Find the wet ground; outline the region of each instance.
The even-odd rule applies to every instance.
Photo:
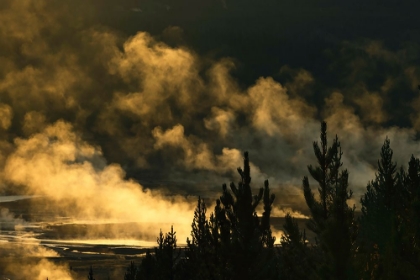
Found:
[[[33,267],[37,265],[43,260],[65,267],[74,279],[87,279],[88,271],[92,265],[96,280],[107,279],[123,279],[125,270],[131,261],[139,262],[147,250],[154,247],[157,233],[153,235],[135,232],[135,229],[143,226],[147,228],[149,226],[136,223],[103,223],[95,221],[82,221],[66,216],[57,209],[53,209],[46,206],[48,201],[41,197],[19,196],[12,197],[0,197],[0,280],[7,279],[21,280],[16,267]]]
[[[59,209],[48,208],[48,201],[41,197],[17,196],[13,197],[0,197],[0,280],[5,279],[17,280],[22,279],[8,271],[17,264],[37,264],[43,259],[66,268],[74,279],[87,279],[89,268],[92,266],[96,280],[109,279],[124,279],[124,271],[131,261],[139,263],[147,250],[153,250],[158,232],[146,232],[138,229],[147,228],[151,225],[141,223],[86,221],[76,220],[61,213]],[[279,231],[284,223],[284,218],[271,218],[273,230],[277,237],[276,243],[279,243]],[[297,220],[302,228],[306,220]],[[178,240],[178,246],[183,247],[183,240]],[[162,228],[170,230],[170,225],[162,225]]]

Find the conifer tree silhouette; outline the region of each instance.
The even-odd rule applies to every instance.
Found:
[[[348,207],[347,200],[351,198],[352,192],[348,190],[348,174],[347,170],[340,170],[342,165],[341,158],[342,154],[340,144],[337,135],[334,140],[332,146],[328,148],[327,137],[327,124],[324,122],[321,123],[320,145],[317,141],[313,143],[314,152],[319,165],[315,167],[308,165],[308,171],[318,184],[319,200],[316,199],[310,187],[308,177],[305,176],[303,180],[303,187],[305,199],[311,213],[311,219],[306,226],[316,234],[326,258],[325,266],[320,268],[320,276],[326,279],[346,279],[351,271],[350,262],[351,251],[355,240],[357,228],[354,219],[354,208]]]
[[[209,240],[209,227],[208,222],[206,218],[206,207],[204,202],[199,196],[197,206],[194,212],[194,216],[192,226],[192,230],[191,234],[192,238],[191,243],[197,247],[200,252],[205,250],[208,246]]]
[[[360,219],[360,229],[359,242],[362,250],[360,258],[362,262],[367,263],[363,272],[375,279],[407,279],[416,276],[420,277],[420,272],[418,268],[420,264],[418,246],[416,240],[416,229],[419,225],[419,220],[415,205],[418,201],[419,183],[419,162],[412,156],[409,163],[408,174],[402,168],[397,172],[397,165],[393,160],[393,152],[390,146],[390,140],[386,138],[382,147],[378,164],[378,170],[374,180],[367,185],[367,191],[361,199],[362,209],[362,215]]]
[[[401,221],[399,221],[400,239],[400,246],[399,251],[401,259],[405,261],[405,265],[398,264],[406,274],[414,278],[420,278],[420,160],[412,155],[408,165],[408,173],[403,172],[403,181],[404,189],[402,201],[399,208]]]
[[[277,273],[276,260],[268,249],[272,249],[275,239],[272,235],[270,224],[271,209],[275,196],[270,193],[268,181],[264,182],[264,187],[259,190],[258,195],[253,196],[250,184],[251,180],[248,153],[244,152],[244,167],[238,169],[241,179],[237,187],[234,183],[230,183],[230,191],[223,185],[222,196],[216,201],[216,205],[208,221],[206,217],[206,209],[204,201],[199,197],[194,214],[192,226],[191,240],[187,239],[188,248],[185,254],[187,259],[182,260],[178,266],[179,277],[184,279],[271,279],[273,274]],[[260,220],[256,213],[256,208],[263,198],[264,212]],[[164,239],[161,232],[158,240],[159,248],[163,248]],[[159,254],[156,250],[156,259]]]
[[[177,242],[176,233],[173,229],[173,226],[171,226],[171,231],[170,231],[164,235],[161,230],[157,239],[158,246],[155,250],[156,264],[158,268],[157,272],[159,276],[157,279],[168,279],[173,280],[174,278],[175,260],[180,256],[175,254],[175,250],[177,246]]]
[[[156,258],[151,254],[149,248],[146,252],[146,254],[138,268],[138,279],[151,280],[156,278],[155,276],[157,267],[156,264]]]
[[[263,244],[267,247],[268,247],[272,248],[277,237],[273,237],[270,225],[270,219],[272,207],[275,197],[274,193],[270,195],[269,183],[267,179],[264,183],[263,201],[264,207],[264,211],[261,218],[261,226],[260,226],[262,234],[262,238]]]
[[[129,279],[136,279],[134,280],[143,279],[175,279],[175,275],[176,265],[180,257],[180,251],[176,252],[177,244],[176,232],[173,230],[173,226],[171,226],[171,230],[164,235],[161,229],[157,238],[157,245],[153,256],[148,249],[146,255],[139,266],[137,268],[132,262],[127,269],[125,276]]]
[[[405,224],[410,227],[408,228],[409,234],[413,237],[407,242],[410,242],[413,253],[418,257],[414,257],[420,261],[420,195],[420,160],[412,155],[410,159],[409,164],[408,173],[406,174],[404,179],[406,188],[405,202],[403,206],[406,219]]]
[[[219,263],[215,255],[216,251],[212,237],[211,226],[209,222],[206,218],[206,206],[203,200],[199,196],[197,206],[194,212],[194,216],[192,224],[191,239],[187,238],[187,248],[186,254],[188,262],[184,261],[181,267],[184,278],[193,279],[212,279],[217,272],[216,266]]]
[[[140,276],[139,270],[138,268],[133,261],[131,261],[129,266],[126,270],[124,277],[124,280],[136,280],[141,279]]]
[[[393,152],[390,146],[390,140],[386,138],[380,152],[380,160],[378,160],[378,169],[375,179],[368,183],[366,192],[361,199],[362,209],[362,215],[360,218],[361,225],[359,239],[361,243],[361,247],[366,254],[367,269],[366,273],[376,279],[384,277],[384,257],[386,251],[392,250],[391,246],[392,232],[394,230],[396,198],[397,180],[397,174],[396,163],[393,162]]]
[[[368,183],[366,192],[361,199],[362,211],[361,221],[363,225],[363,229],[360,234],[369,234],[370,236],[366,236],[365,240],[369,239],[373,242],[385,243],[381,240],[384,235],[383,233],[389,229],[388,218],[391,214],[390,211],[394,209],[393,205],[395,205],[393,201],[396,185],[396,164],[392,161],[393,152],[391,148],[389,139],[387,138],[382,146],[380,154],[381,158],[378,162],[378,171],[375,179]],[[386,218],[386,225],[384,218]],[[381,217],[385,215],[387,217]]]
[[[268,180],[265,184],[265,188],[260,188],[257,195],[252,195],[251,184],[251,173],[248,152],[244,152],[244,167],[237,169],[241,179],[237,186],[233,183],[230,184],[230,192],[224,183],[223,188],[223,193],[220,199],[222,207],[217,204],[215,211],[215,215],[220,223],[222,242],[229,244],[230,250],[230,259],[232,279],[246,279],[258,274],[261,269],[261,264],[262,248],[267,247],[272,247],[274,240],[271,234],[270,223],[270,219],[271,207],[275,197],[274,195],[270,195]],[[256,212],[256,208],[265,195],[265,207],[261,224]],[[226,239],[230,234],[230,240]]]
[[[316,270],[314,266],[316,262],[315,259],[320,257],[319,255],[315,256],[312,254],[314,250],[308,247],[306,241],[306,230],[301,231],[295,219],[288,212],[285,217],[285,223],[283,227],[285,233],[281,239],[280,258],[280,267],[282,279],[294,280],[303,279],[313,279]]]

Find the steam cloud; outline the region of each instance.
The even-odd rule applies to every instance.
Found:
[[[0,145],[1,191],[5,193],[20,193],[41,195],[49,198],[55,207],[80,220],[95,221],[141,222],[149,225],[137,230],[155,235],[164,224],[175,224],[180,241],[189,234],[194,204],[186,195],[216,198],[222,183],[237,180],[236,168],[242,165],[242,153],[248,149],[251,158],[252,181],[255,187],[260,187],[265,179],[269,179],[272,192],[276,194],[274,215],[282,216],[289,210],[302,217],[307,214],[301,190],[301,178],[307,174],[306,165],[315,163],[311,142],[318,140],[320,118],[327,121],[331,139],[337,133],[342,142],[344,167],[350,170],[350,185],[356,194],[353,203],[357,204],[367,182],[373,178],[379,151],[385,137],[389,136],[398,164],[404,164],[412,153],[419,157],[420,147],[416,137],[420,127],[419,96],[412,98],[411,113],[406,116],[412,126],[398,126],[393,115],[402,116],[401,111],[391,109],[394,94],[402,87],[413,91],[420,82],[419,67],[413,63],[420,53],[412,45],[393,53],[377,41],[345,42],[339,51],[342,58],[330,66],[342,74],[340,89],[326,87],[317,102],[312,102],[318,77],[304,69],[293,69],[287,66],[281,67],[280,74],[290,74],[291,78],[281,83],[270,77],[259,77],[251,87],[242,87],[231,74],[236,65],[231,58],[211,59],[201,56],[184,45],[170,46],[146,32],[141,31],[130,37],[97,23],[97,18],[89,4],[73,13],[68,13],[69,5],[43,0],[7,1],[0,6],[0,54]],[[175,41],[182,42],[182,30],[177,26],[164,31],[163,38],[178,37]],[[378,70],[375,86],[368,84],[369,74]],[[375,67],[380,63],[397,71],[381,72]],[[49,275],[53,279],[71,279],[68,274]],[[55,270],[50,262],[42,260],[39,265]],[[35,273],[40,278],[46,278],[42,271]]]
[[[3,275],[7,275],[15,279],[33,279],[40,280],[50,278],[68,280],[76,279],[72,275],[67,265],[61,264],[56,264],[45,258],[50,257],[58,257],[58,255],[55,251],[46,248],[35,242],[31,243],[15,242],[2,244],[2,252],[1,257],[2,261],[0,265]],[[3,254],[7,251],[7,255]]]

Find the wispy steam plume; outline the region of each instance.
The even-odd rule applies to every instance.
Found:
[[[349,168],[351,188],[355,191],[355,204],[363,192],[366,184],[373,176],[380,148],[385,137],[390,137],[398,163],[404,164],[411,154],[419,155],[420,147],[415,137],[419,127],[418,96],[409,98],[409,104],[395,102],[395,91],[412,92],[420,80],[418,65],[412,62],[418,57],[418,50],[411,44],[393,52],[377,41],[344,42],[331,55],[339,55],[330,66],[339,81],[335,86],[319,85],[316,73],[279,64],[280,73],[291,76],[281,82],[271,77],[259,77],[249,87],[234,78],[235,64],[231,58],[209,59],[184,45],[176,45],[183,33],[180,27],[172,27],[164,32],[163,39],[175,32],[178,39],[170,46],[144,30],[127,36],[100,23],[91,5],[78,0],[77,12],[60,1],[8,0],[0,7],[0,23],[3,27],[0,39],[0,110],[0,167],[4,167],[1,177],[1,192],[24,192],[50,197],[53,206],[80,219],[152,223],[157,225],[143,230],[157,232],[161,224],[171,223],[183,225],[177,229],[182,239],[188,234],[194,205],[186,197],[199,195],[217,198],[222,183],[237,180],[236,168],[241,165],[243,151],[248,150],[252,161],[253,183],[256,189],[268,178],[278,205],[307,213],[301,190],[301,178],[307,174],[306,166],[315,162],[311,144],[318,139],[319,120],[327,120],[330,139],[337,133],[342,143],[344,167]],[[406,119],[412,127],[399,125],[398,116]],[[393,103],[402,105],[394,110]]]

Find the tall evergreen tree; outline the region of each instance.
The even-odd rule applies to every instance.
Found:
[[[251,180],[248,154],[246,151],[244,159],[244,170],[238,167],[238,172],[242,178],[237,187],[233,182],[229,185],[232,193],[227,189],[226,185],[223,185],[223,193],[220,199],[223,205],[224,211],[229,222],[231,235],[231,241],[237,250],[243,251],[237,255],[235,259],[242,259],[238,265],[244,267],[249,268],[251,264],[248,262],[252,257],[248,255],[255,253],[255,249],[256,234],[255,229],[259,226],[256,218],[255,209],[262,197],[262,191],[260,191],[261,195],[253,197],[250,184]]]
[[[206,250],[209,244],[209,234],[210,234],[208,222],[206,218],[206,207],[204,201],[199,196],[197,206],[194,212],[194,216],[192,224],[192,228],[191,237],[192,237],[191,244],[197,247],[200,252]]]
[[[197,206],[194,212],[194,218],[193,218],[191,235],[192,239],[187,238],[187,249],[185,253],[187,260],[181,263],[182,279],[213,279],[218,274],[217,267],[218,262],[216,256],[215,257],[216,252],[212,238],[211,226],[206,218],[206,207],[204,201],[199,196]]]
[[[332,146],[328,148],[327,137],[327,124],[324,122],[321,123],[320,145],[317,141],[313,143],[314,152],[318,162],[318,166],[314,167],[310,164],[308,167],[309,172],[318,184],[319,200],[315,198],[315,196],[310,187],[308,177],[305,176],[303,180],[303,187],[305,199],[311,213],[311,218],[307,225],[309,229],[316,233],[319,242],[326,258],[324,267],[320,268],[320,276],[327,279],[345,279],[349,278],[351,269],[350,260],[351,252],[355,237],[356,225],[354,219],[354,208],[348,207],[347,200],[352,197],[352,192],[348,190],[348,171],[340,169],[342,165],[341,158],[342,154],[340,144],[337,135],[334,140]]]
[[[272,207],[275,197],[274,193],[270,195],[269,184],[268,180],[267,179],[264,183],[264,190],[263,197],[264,211],[261,218],[261,224],[260,226],[262,234],[262,240],[263,244],[267,247],[272,248],[276,239],[276,238],[272,236],[272,233],[270,223],[270,219]]]
[[[265,183],[265,188],[260,188],[257,195],[252,195],[250,169],[248,152],[244,152],[244,167],[238,169],[241,179],[237,186],[233,183],[230,184],[230,192],[224,184],[223,187],[223,193],[220,199],[221,204],[217,203],[214,215],[219,224],[221,241],[228,249],[228,267],[231,271],[231,275],[232,279],[246,279],[252,277],[263,277],[260,272],[262,271],[262,259],[267,256],[263,248],[272,246],[274,242],[269,224],[270,220],[271,207],[275,197],[270,192],[268,182]],[[264,196],[265,198],[265,208],[261,224],[256,212],[256,208]],[[274,271],[274,265],[271,264],[267,266]]]
[[[171,226],[171,231],[170,231],[164,235],[161,230],[158,237],[157,236],[157,241],[158,247],[155,248],[156,268],[153,279],[164,279],[173,280],[175,275],[175,267],[176,261],[179,257],[179,253],[176,255],[177,242],[176,233],[173,229],[173,226]]]
[[[188,248],[185,252],[185,258],[180,260],[175,254],[176,244],[176,236],[173,228],[165,235],[160,231],[157,241],[158,245],[153,256],[148,252],[138,268],[133,264],[127,269],[126,278],[130,279],[135,275],[140,275],[139,279],[246,279],[277,279],[277,260],[275,256],[273,246],[275,239],[272,235],[270,224],[270,220],[272,205],[275,198],[274,194],[270,194],[268,180],[264,184],[264,188],[260,188],[258,195],[252,196],[249,158],[246,151],[244,157],[244,167],[238,169],[241,179],[237,187],[234,183],[230,183],[230,191],[223,184],[223,192],[208,220],[206,216],[206,207],[203,200],[199,197],[192,224],[191,239],[187,239]],[[256,208],[262,199],[264,211],[261,220],[256,213]]]
[[[406,233],[406,239],[404,240],[406,245],[406,256],[408,261],[420,269],[420,160],[412,155],[409,162],[408,172],[404,178],[404,184],[406,187],[405,197],[403,207],[404,211],[402,216],[404,219],[401,224],[405,227]]]
[[[151,280],[156,278],[155,276],[157,268],[156,262],[156,258],[149,252],[151,251],[147,249],[146,254],[138,268],[138,279],[147,280]]]
[[[408,275],[413,278],[420,279],[420,160],[416,158],[412,155],[408,165],[408,172],[400,171],[400,179],[403,183],[402,184],[403,189],[398,209],[398,228],[397,228],[399,247],[397,251],[400,261],[397,265],[404,271],[403,275]]]
[[[378,160],[378,170],[374,180],[367,185],[367,191],[361,199],[362,209],[362,215],[360,218],[360,234],[359,238],[361,257],[367,265],[363,272],[373,279],[394,279],[402,273],[398,267],[398,261],[399,255],[397,251],[402,238],[400,228],[404,197],[403,174],[397,172],[397,166],[393,159],[393,152],[390,146],[390,140],[386,138],[380,152],[380,160]]]
[[[215,275],[217,275],[216,279],[231,279],[231,275],[232,271],[230,260],[231,254],[231,224],[227,217],[225,209],[221,203],[220,199],[216,199],[216,205],[213,212],[210,216],[209,225],[211,233],[211,237],[212,247],[214,251],[213,262],[215,265]],[[226,185],[224,185],[224,189],[226,190]]]
[[[146,255],[139,266],[136,266],[132,261],[128,267],[127,267],[124,279],[129,280],[151,279],[156,280],[170,280],[176,279],[175,277],[178,260],[179,262],[180,252],[176,255],[177,242],[176,233],[171,225],[171,231],[170,231],[164,235],[161,229],[157,241],[157,246],[153,255],[147,249]]]
[[[372,279],[416,279],[420,277],[420,250],[419,246],[420,210],[419,206],[420,196],[420,161],[412,156],[408,165],[408,173],[401,168],[397,173],[397,164],[392,160],[393,152],[390,146],[390,140],[386,138],[382,147],[378,164],[378,170],[374,180],[367,185],[367,191],[361,200],[362,206],[362,215],[360,219],[360,233],[359,242],[361,250],[360,257],[362,264],[368,264],[363,267],[364,275],[368,275]]]

